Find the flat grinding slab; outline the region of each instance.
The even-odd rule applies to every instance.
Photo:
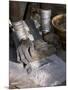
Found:
[[[66,66],[64,61],[54,54],[54,55],[49,56],[47,59],[42,61],[43,62],[38,62],[36,61],[32,63],[31,62],[32,69],[32,73],[31,71],[30,77],[33,81],[34,79],[34,82],[38,85],[43,86],[47,86],[45,87],[49,86],[47,87],[52,86],[59,85],[60,84],[66,80]]]
[[[15,83],[13,84],[18,83],[16,85],[21,88],[22,88],[26,87],[24,88],[31,87],[31,81],[32,83],[32,87],[43,86],[48,87],[58,85],[65,81],[66,79],[66,66],[64,61],[54,54],[52,55],[47,58],[45,59],[47,60],[43,60],[40,62],[37,61],[33,62],[29,65],[27,67],[31,66],[32,71],[30,73],[26,73],[28,72],[23,68],[22,64],[15,63],[10,61],[10,65],[9,63],[10,69],[10,83]],[[28,84],[28,85],[25,84],[29,83]]]

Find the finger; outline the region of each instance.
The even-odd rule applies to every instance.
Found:
[[[28,64],[28,60],[26,59],[22,49],[22,46],[20,46],[19,50],[21,61],[26,64]]]
[[[19,48],[18,46],[16,53],[17,51],[17,61],[20,62],[21,61],[20,58],[19,52]]]

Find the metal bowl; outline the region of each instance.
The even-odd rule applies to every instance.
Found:
[[[58,15],[54,17],[53,16],[52,23],[52,24],[54,28],[55,33],[59,36],[62,43],[65,48],[64,44],[65,46],[66,44],[66,15],[65,14],[62,14]]]

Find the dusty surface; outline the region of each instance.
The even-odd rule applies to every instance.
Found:
[[[14,49],[11,48],[10,52],[11,50],[11,58],[10,58],[12,62],[10,62],[9,66],[10,64],[10,70],[9,68],[11,75],[10,73],[9,82],[9,88],[29,88],[38,87],[41,86],[35,83],[36,81],[35,82],[29,78],[29,73],[27,76],[27,73],[22,64],[20,64],[13,61],[17,61],[15,60],[16,58],[14,53]],[[59,50],[59,52],[58,50],[56,54],[64,61],[65,61],[65,55],[66,55],[64,51],[63,50]],[[65,84],[64,82],[63,85]],[[62,85],[62,84],[61,83],[61,85]]]

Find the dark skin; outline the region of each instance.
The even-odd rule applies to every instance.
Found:
[[[30,49],[32,46],[32,42],[28,39],[26,40],[21,40],[18,47],[17,52],[17,57],[20,57],[16,59],[18,60],[16,61],[22,62],[24,65],[25,66],[30,62],[32,61],[31,52],[30,54]]]

